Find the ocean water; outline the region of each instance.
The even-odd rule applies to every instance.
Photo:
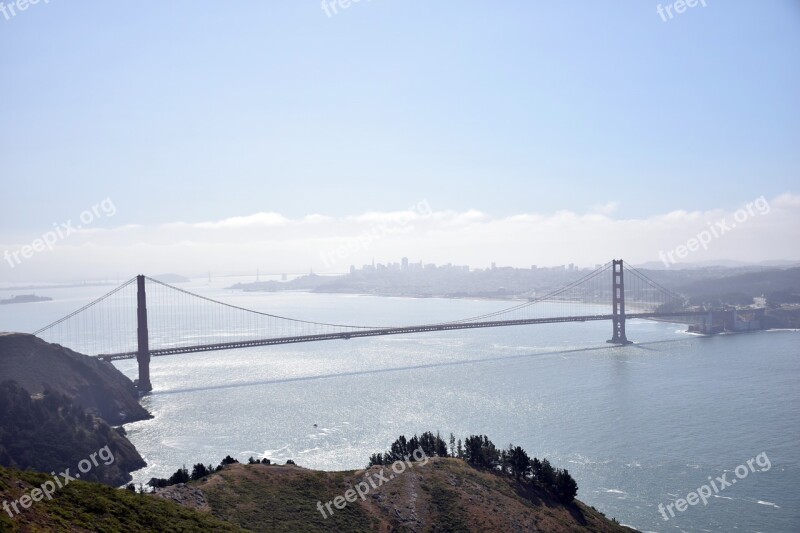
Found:
[[[214,463],[229,454],[243,461],[252,456],[282,462],[290,459],[307,468],[331,470],[362,468],[371,453],[385,450],[396,437],[431,430],[447,435],[487,434],[499,447],[512,443],[569,471],[579,484],[579,498],[621,522],[645,531],[800,531],[800,493],[796,484],[800,468],[800,331],[777,331],[707,337],[688,335],[680,325],[629,320],[628,335],[637,344],[620,348],[605,343],[612,327],[606,322],[540,325],[357,339],[153,358],[151,373],[155,390],[141,401],[156,418],[126,425],[129,436],[149,465],[133,475],[137,483],[169,475],[183,464]],[[284,293],[236,293],[224,289],[232,280],[199,281],[186,288],[239,305],[305,319],[351,323],[403,324],[460,318],[509,306],[507,302]],[[55,298],[54,302],[0,307],[0,329],[30,331],[108,291],[107,286],[35,291]],[[721,476],[737,482],[665,521],[658,510]],[[741,479],[735,476],[735,468],[759,456],[761,461]],[[136,378],[136,361],[119,361],[115,365],[129,377]]]

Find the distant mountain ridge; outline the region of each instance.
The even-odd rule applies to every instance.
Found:
[[[777,269],[758,272],[750,272],[734,275],[696,281],[677,287],[678,292],[694,297],[720,297],[737,293],[749,298],[763,295],[767,296],[782,293],[800,295],[800,267],[785,269]]]

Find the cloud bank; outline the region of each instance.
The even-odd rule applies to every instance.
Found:
[[[341,217],[312,214],[298,218],[288,218],[279,213],[263,212],[211,221],[186,222],[178,221],[156,226],[136,225],[85,228],[74,232],[50,250],[39,251],[13,267],[7,259],[0,263],[0,281],[9,282],[126,278],[137,273],[175,272],[190,276],[262,271],[270,273],[345,272],[351,264],[359,266],[371,262],[395,262],[406,256],[412,261],[460,264],[482,269],[490,264],[524,267],[575,263],[584,267],[621,257],[632,263],[661,262],[659,255],[685,245],[700,232],[726,221],[730,227],[705,245],[687,253],[681,261],[696,262],[721,260],[758,261],[783,259],[800,261],[800,196],[788,193],[769,199],[754,199],[733,210],[675,211],[638,219],[616,218],[617,206],[614,202],[595,206],[586,212],[526,213],[499,218],[477,210],[461,212],[441,210],[423,200],[403,211],[373,212]],[[37,238],[31,235],[31,241],[0,243],[0,251],[17,251]],[[749,205],[748,217],[736,224]]]

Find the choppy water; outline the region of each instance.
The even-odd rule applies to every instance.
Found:
[[[512,442],[569,470],[580,486],[579,498],[622,522],[646,531],[800,531],[800,493],[797,489],[800,455],[800,332],[763,332],[707,338],[686,335],[678,325],[633,321],[627,327],[635,346],[615,347],[604,344],[611,331],[608,323],[557,324],[360,339],[156,358],[150,370],[156,391],[142,400],[156,418],[126,426],[131,439],[150,465],[134,475],[137,482],[168,475],[183,464],[216,463],[227,453],[245,461],[250,455],[284,461],[290,458],[305,467],[330,470],[361,468],[371,453],[384,450],[396,436],[432,429],[461,436],[484,432],[500,447]],[[246,294],[225,292],[217,286],[192,288],[239,304],[297,317],[353,323],[403,323],[460,318],[505,307],[501,302],[301,294]],[[57,298],[55,302],[0,307],[0,329],[32,330],[108,289],[88,288],[36,291]],[[734,468],[763,452],[770,459],[771,469],[752,473],[710,499],[665,522],[657,510],[724,473],[732,480]],[[121,361],[117,366],[132,378],[136,376],[135,361]]]

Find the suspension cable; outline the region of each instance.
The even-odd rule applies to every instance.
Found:
[[[33,335],[37,335],[42,332],[63,322],[75,316],[89,308],[97,304],[118,292],[130,284],[136,281],[136,276],[108,293],[64,317],[48,325],[41,328],[33,333]]]
[[[495,316],[527,307],[552,298],[560,294],[594,278],[610,268],[611,262],[610,262],[596,270],[571,283],[564,287],[548,293],[543,296],[524,303],[501,310],[485,314],[445,323],[446,324],[451,324],[475,321]]]
[[[150,281],[182,293],[216,304],[242,311],[268,317],[281,319],[293,322],[314,325],[361,329],[375,329],[381,326],[361,326],[338,324],[327,323],[303,320],[257,311],[219,301],[179,288],[170,285],[148,277],[146,279]]]

